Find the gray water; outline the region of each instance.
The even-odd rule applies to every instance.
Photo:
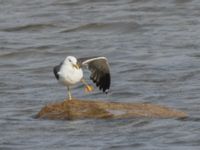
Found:
[[[130,150],[134,149],[141,150],[200,150],[200,38],[200,0],[108,0],[34,0],[0,0],[0,7],[0,150],[7,150],[78,150]],[[125,102],[145,102],[169,106],[187,112],[190,116],[186,119],[149,119],[145,118],[112,120],[95,120],[59,121],[41,120],[33,118],[44,105],[58,101],[62,101],[66,96],[66,90],[62,85],[58,84],[52,72],[52,68],[63,60],[68,55],[73,55],[79,57],[102,55],[107,57],[111,65],[112,83],[110,92],[107,96],[96,89],[93,93],[85,94],[81,84],[74,87],[73,92],[74,97],[85,99],[94,99]],[[89,73],[85,72],[86,78],[90,84]]]

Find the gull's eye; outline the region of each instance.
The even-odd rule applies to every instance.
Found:
[[[69,61],[70,62],[72,62],[70,58]]]

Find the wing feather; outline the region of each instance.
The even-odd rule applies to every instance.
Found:
[[[111,80],[109,66],[108,62],[106,57],[90,57],[86,58],[80,58],[78,59],[78,63],[80,67],[84,67],[86,66],[91,72],[90,79],[95,83],[97,87],[104,92],[107,92],[110,87]]]
[[[54,67],[53,70],[55,76],[58,81],[59,79],[59,77],[58,72],[59,72],[62,65],[62,63],[60,63],[60,64]]]

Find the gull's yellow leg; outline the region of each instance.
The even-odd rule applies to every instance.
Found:
[[[90,92],[94,90],[93,86],[87,84],[87,82],[83,79],[80,81],[85,85],[85,89],[84,89],[86,93]]]
[[[67,90],[68,94],[69,101],[70,100],[72,100],[72,97],[69,85],[67,88],[68,92]]]

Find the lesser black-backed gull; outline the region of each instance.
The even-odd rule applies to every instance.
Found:
[[[92,91],[93,89],[93,87],[92,86],[87,84],[83,77],[83,72],[82,68],[88,68],[91,72],[90,78],[95,84],[96,82],[96,86],[105,93],[107,93],[110,87],[111,79],[110,74],[108,61],[106,57],[99,57],[77,58],[73,56],[67,56],[64,61],[59,64],[60,65],[55,66],[53,70],[55,75],[56,79],[66,86],[67,86],[68,95],[68,99],[70,100],[72,99],[71,92],[71,86],[77,84],[75,83],[82,82],[85,86],[85,91],[88,92]]]

